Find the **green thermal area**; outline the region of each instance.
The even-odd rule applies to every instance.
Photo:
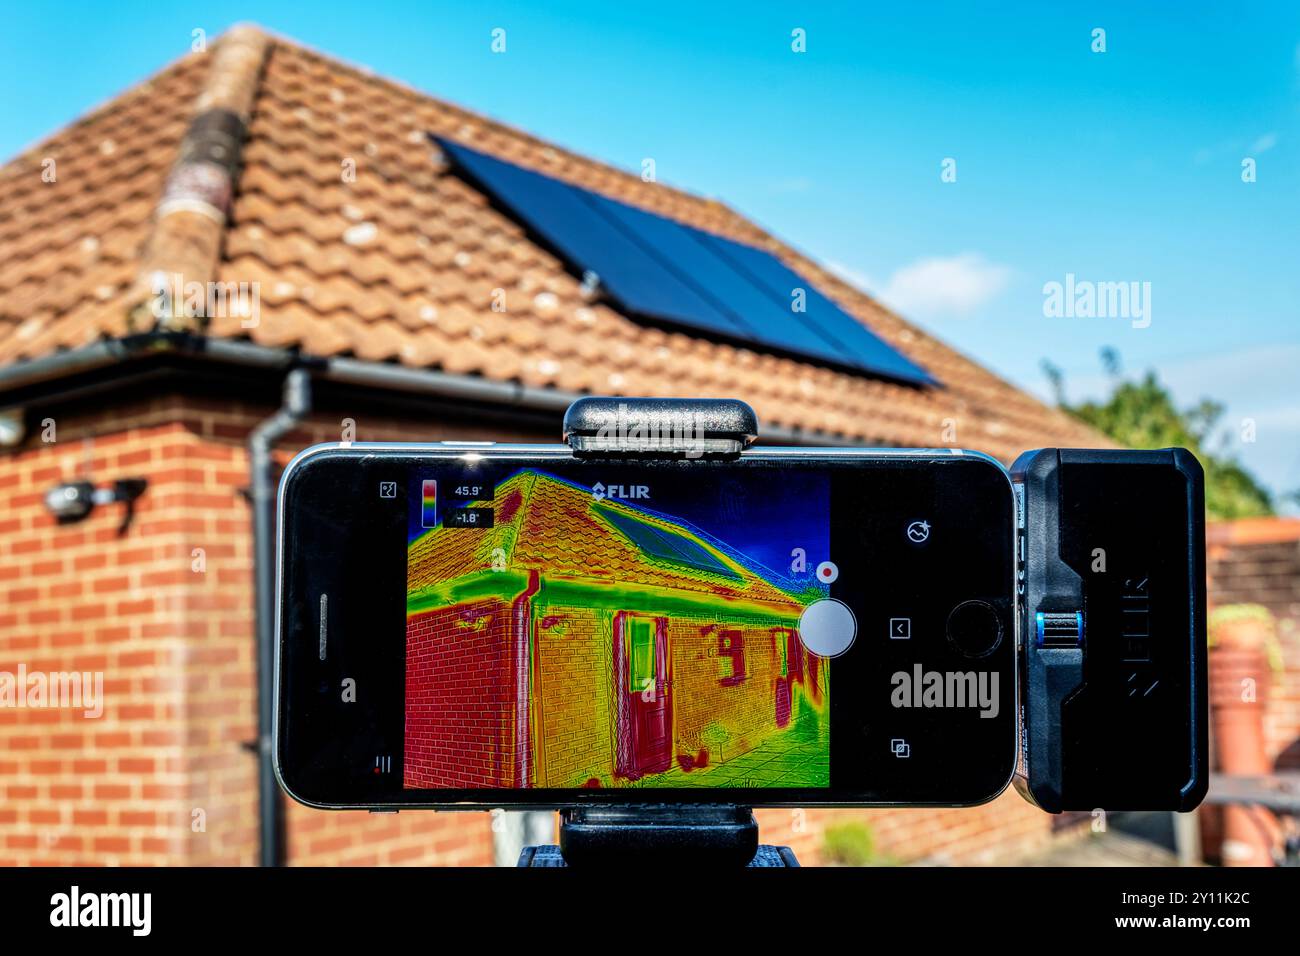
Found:
[[[767,735],[751,749],[732,754],[725,751],[733,737],[723,728],[718,741],[722,748],[718,757],[711,750],[709,764],[686,770],[675,760],[670,770],[631,781],[610,774],[600,777],[602,786],[616,788],[829,787],[829,730],[827,718],[809,703],[798,718],[787,728]]]

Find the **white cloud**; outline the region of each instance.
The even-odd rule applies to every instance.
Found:
[[[1259,134],[1252,142],[1241,138],[1221,141],[1213,145],[1199,148],[1193,153],[1193,161],[1197,166],[1228,159],[1235,159],[1246,156],[1256,156],[1273,148],[1278,143],[1278,135],[1275,130]]]
[[[1006,287],[1012,276],[1012,270],[1005,266],[990,262],[978,253],[966,252],[950,257],[926,257],[904,266],[893,273],[885,285],[876,290],[878,297],[904,316],[966,316],[998,296]]]
[[[1276,144],[1278,140],[1276,132],[1269,132],[1257,138],[1251,146],[1250,153],[1253,155],[1265,152],[1273,148]]]

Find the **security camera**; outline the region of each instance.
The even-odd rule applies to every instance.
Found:
[[[97,488],[88,480],[62,482],[50,489],[45,495],[46,508],[60,524],[72,523],[85,519],[97,506],[121,502],[126,503],[127,511],[120,531],[124,531],[132,516],[134,501],[144,492],[148,482],[142,478],[117,479],[110,487]]]
[[[48,511],[61,523],[68,523],[81,520],[88,516],[96,505],[94,486],[88,481],[78,481],[62,482],[49,490],[45,496],[45,504]]]

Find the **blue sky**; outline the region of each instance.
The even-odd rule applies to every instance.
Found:
[[[1103,346],[1117,347],[1130,374],[1154,367],[1186,405],[1206,395],[1226,401],[1233,451],[1278,492],[1300,488],[1300,122],[1300,5],[972,4],[794,4],[586,4],[126,3],[112,5],[5,4],[0,50],[0,156],[11,156],[187,51],[195,28],[214,36],[234,21],[252,20],[311,46],[628,169],[653,157],[659,180],[726,201],[1016,383],[1045,396],[1044,357],[1062,367],[1074,398],[1106,389],[1097,356]],[[1069,274],[1083,281],[1150,283],[1150,325],[1136,329],[1131,318],[1046,317],[1043,286]],[[506,53],[491,53],[492,29],[506,30]],[[1239,441],[1243,418],[1255,421],[1256,441]],[[956,182],[940,181],[944,159],[956,160]],[[1256,182],[1242,182],[1242,160],[1255,162]],[[791,50],[794,29],[805,30],[806,52]],[[1105,29],[1105,53],[1092,52],[1096,28]]]

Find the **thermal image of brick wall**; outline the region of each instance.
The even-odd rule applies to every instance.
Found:
[[[404,785],[410,788],[523,788],[727,786],[817,787],[829,785],[828,671],[826,662],[805,650],[797,635],[798,617],[807,603],[825,595],[815,584],[797,589],[718,543],[665,516],[593,496],[590,490],[534,470],[524,470],[497,487],[493,529],[432,528],[409,545]]]

